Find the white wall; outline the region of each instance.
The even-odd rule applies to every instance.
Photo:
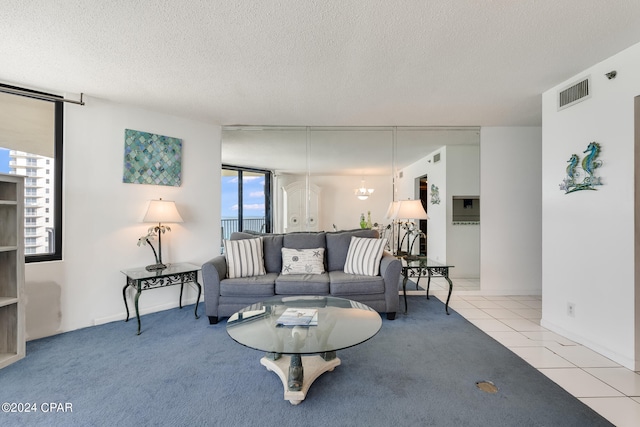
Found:
[[[355,189],[360,187],[362,178],[358,176],[314,175],[309,178],[310,183],[320,188],[318,223],[318,230],[332,231],[334,223],[338,230],[345,230],[360,228],[360,215],[364,212],[365,218],[370,210],[372,222],[387,225],[390,221],[385,216],[392,198],[392,176],[364,176],[366,188],[373,188],[374,192],[367,200],[359,200],[354,193]],[[296,182],[306,182],[307,175],[295,175],[281,174],[277,178],[273,191],[277,193],[275,208],[276,215],[275,220],[282,222],[282,217],[278,214],[283,212],[282,199],[283,187]],[[276,233],[283,231],[276,229]]]
[[[365,176],[365,186],[376,190],[367,200],[358,200],[353,191],[361,186],[361,178],[357,176],[311,176],[310,182],[322,188],[320,213],[319,217],[321,230],[330,231],[334,223],[338,230],[344,230],[360,228],[360,216],[363,212],[366,218],[367,212],[371,212],[372,223],[387,224],[391,221],[385,218],[389,205],[392,200],[392,176]]]
[[[437,261],[446,262],[455,266],[450,273],[452,278],[476,278],[480,276],[480,238],[479,227],[475,225],[464,226],[452,225],[452,195],[479,195],[480,190],[479,175],[480,177],[479,147],[470,145],[451,145],[437,150],[403,169],[402,176],[397,178],[397,200],[418,199],[417,179],[427,175],[429,190],[433,184],[439,188],[440,204],[427,203],[427,211],[429,218],[427,225],[427,248],[429,257]],[[432,161],[435,153],[440,153],[440,160],[437,164]]]
[[[480,163],[481,203],[481,222],[480,226],[481,240],[481,293],[512,295],[535,295],[541,293],[541,231],[542,227],[541,210],[541,127],[482,127],[481,132]]]
[[[634,237],[634,99],[640,93],[640,43],[592,67],[551,89],[543,94],[543,234],[543,325],[601,353],[634,371],[640,368],[639,357],[635,350],[638,339],[636,295],[634,268],[634,252],[636,248]],[[602,166],[597,171],[604,184],[596,191],[582,191],[566,194],[557,187],[564,177],[567,159],[574,153],[581,155],[591,141],[600,142]],[[557,111],[556,102],[557,91],[570,83],[591,75],[591,98],[561,111]],[[566,309],[569,302],[575,304],[575,316],[569,316]],[[612,80],[606,78],[605,73],[617,70],[617,77]]]
[[[427,253],[429,257],[437,261],[443,262],[447,262],[447,250],[448,246],[447,229],[447,215],[449,202],[450,198],[447,178],[448,170],[448,147],[442,147],[438,150],[435,150],[431,156],[421,160],[427,171],[429,192],[432,184],[437,186],[440,200],[440,204],[433,204],[429,202],[427,208],[429,219],[427,223]],[[425,161],[428,159],[432,159],[436,153],[440,154],[440,161],[436,163]],[[449,272],[455,278],[455,268]],[[420,176],[420,172],[415,170],[414,175]]]
[[[145,212],[148,200],[160,198],[174,200],[185,222],[172,225],[172,231],[163,236],[163,261],[202,263],[217,253],[220,239],[220,127],[147,111],[88,97],[85,106],[65,105],[64,156],[64,236],[63,261],[31,264],[26,265],[27,333],[29,339],[126,318],[122,294],[125,277],[119,270],[151,264],[154,259],[150,248],[137,246],[137,239],[146,233],[149,224],[140,222]],[[142,185],[122,183],[125,128],[150,132],[183,139],[182,170],[182,185],[178,187]],[[179,286],[143,292],[140,298],[140,308],[143,313],[178,306]],[[185,288],[185,302],[195,303],[196,290]],[[135,333],[136,326],[132,323],[130,332]],[[133,314],[133,305],[130,300],[130,310]]]
[[[447,246],[446,259],[447,263],[456,266],[451,271],[452,277],[471,278],[480,278],[480,224],[453,225],[453,196],[480,196],[480,147],[476,146],[449,146],[447,150],[446,208]],[[481,207],[483,201],[481,196],[480,198]]]

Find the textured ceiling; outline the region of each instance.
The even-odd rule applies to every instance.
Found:
[[[640,0],[382,0],[263,0],[2,0],[0,19],[0,82],[55,92],[87,95],[222,125],[239,124],[266,125],[541,125],[541,93],[588,67],[640,41]]]

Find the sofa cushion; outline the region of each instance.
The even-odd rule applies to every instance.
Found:
[[[324,258],[325,248],[306,249],[299,249],[281,248],[282,258],[282,270],[281,274],[285,275],[294,274],[319,274],[324,273]]]
[[[299,233],[291,233],[283,235],[283,247],[295,249],[312,249],[321,247],[326,249],[325,232],[301,232]]]
[[[279,234],[260,234],[263,244],[263,256],[265,269],[267,273],[278,273],[282,270],[281,254],[281,250],[283,246],[283,235]],[[230,237],[231,240],[236,240],[256,238],[257,233],[241,232],[233,232]]]
[[[363,238],[352,236],[348,250],[344,268],[345,273],[365,275],[375,276],[379,274],[380,261],[386,244],[386,239],[367,238]]]
[[[227,278],[237,278],[264,275],[265,271],[263,255],[263,247],[261,238],[253,238],[255,239],[233,240],[224,240],[225,256],[227,263]]]
[[[330,279],[330,294],[334,296],[362,295],[367,294],[383,294],[385,291],[385,286],[383,276],[357,275],[351,274],[340,271],[329,271]]]
[[[325,295],[329,294],[329,274],[325,272],[321,274],[303,274],[281,275],[276,279],[275,286],[275,293],[279,295]]]
[[[278,275],[277,273],[267,273],[266,275],[229,279],[223,279],[220,283],[220,296],[248,296],[265,297],[274,295],[275,281]]]
[[[366,229],[360,229],[358,230],[335,232],[326,233],[326,246],[327,250],[326,254],[327,270],[330,271],[343,271],[346,258],[351,239],[352,236],[370,238],[376,238],[380,235],[376,230]]]

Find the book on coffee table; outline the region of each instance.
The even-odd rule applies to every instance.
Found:
[[[277,323],[278,325],[289,326],[304,326],[317,325],[317,309],[297,308],[287,308],[283,314],[278,318]]]

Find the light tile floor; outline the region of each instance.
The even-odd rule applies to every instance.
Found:
[[[640,374],[625,368],[586,347],[571,341],[540,326],[541,312],[541,296],[484,296],[480,294],[479,281],[471,279],[455,279],[453,292],[450,302],[450,307],[487,334],[502,344],[615,425],[619,427],[640,426]],[[432,279],[430,293],[445,302],[447,297],[448,285],[444,279]],[[415,291],[408,283],[408,294],[425,295],[425,290]]]

